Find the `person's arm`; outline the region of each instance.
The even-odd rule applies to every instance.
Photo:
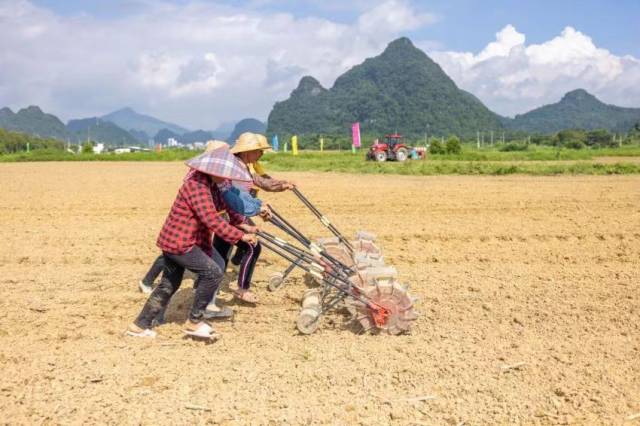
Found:
[[[255,185],[264,190],[270,192],[281,192],[291,188],[292,186],[288,181],[274,179],[267,174],[261,175],[255,174],[253,177],[253,181]]]
[[[241,230],[225,221],[217,212],[208,183],[198,179],[189,179],[183,186],[184,194],[185,198],[200,221],[213,233],[229,243],[235,244],[243,238],[244,234]],[[228,216],[233,217],[232,212],[230,211]]]

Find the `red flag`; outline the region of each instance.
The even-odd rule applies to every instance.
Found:
[[[352,124],[352,145],[357,148],[361,147],[360,129],[359,122],[357,122]]]

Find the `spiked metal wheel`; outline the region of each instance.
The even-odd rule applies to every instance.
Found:
[[[362,303],[356,303],[356,319],[362,326],[365,331],[376,329],[384,331],[391,335],[395,335],[409,331],[411,322],[415,320],[417,317],[413,309],[413,301],[406,288],[396,281],[382,282],[362,290],[362,295],[366,297],[372,304],[368,306]]]

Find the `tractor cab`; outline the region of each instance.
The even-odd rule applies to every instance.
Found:
[[[400,134],[396,133],[392,134],[389,134],[385,135],[385,142],[388,146],[390,150],[394,150],[395,148],[398,144],[402,144],[402,140],[403,138]]]
[[[408,159],[409,152],[411,148],[406,145],[403,140],[403,136],[397,133],[384,135],[384,143],[375,143],[371,148],[367,154],[367,159],[374,160],[380,162],[389,160],[392,161],[404,161]]]

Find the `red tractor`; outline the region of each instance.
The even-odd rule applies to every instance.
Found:
[[[385,135],[384,143],[378,143],[377,141],[372,145],[367,153],[367,160],[375,160],[379,162],[383,162],[388,160],[393,161],[400,161],[402,162],[408,159],[412,148],[407,145],[403,142],[403,137],[399,134],[396,133]]]

